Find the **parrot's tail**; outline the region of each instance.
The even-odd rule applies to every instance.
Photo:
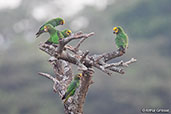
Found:
[[[66,93],[62,98],[62,100],[65,99],[64,104],[65,104],[67,100],[68,100],[71,95],[72,92],[68,93]]]
[[[62,98],[62,100],[66,98],[66,93]]]
[[[65,99],[64,103],[64,105],[69,98],[69,96]]]

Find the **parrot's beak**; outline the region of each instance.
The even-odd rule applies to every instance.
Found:
[[[65,24],[64,20],[63,19],[60,23],[61,25]]]
[[[113,30],[113,34],[116,34],[115,30],[114,32]]]
[[[82,73],[80,73],[79,76],[80,79],[82,77]]]

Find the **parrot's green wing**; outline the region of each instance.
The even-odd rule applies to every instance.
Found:
[[[119,48],[123,47],[124,48],[125,41],[120,37],[118,35],[115,39],[115,41],[117,48]]]
[[[125,48],[128,48],[128,37],[126,33],[125,34],[124,40],[125,46]]]
[[[65,99],[64,103],[66,103],[66,102],[70,96],[73,96],[77,87],[79,86],[79,80],[74,80],[74,82],[73,80],[69,86],[68,85],[67,91],[63,97],[62,96],[62,100]]]
[[[59,39],[61,38],[65,38],[64,37],[60,31],[56,30],[56,33],[50,37],[52,37],[52,43],[57,44],[59,43]]]
[[[116,36],[115,41],[117,48],[124,48],[124,49],[128,47],[128,35],[127,37],[126,33],[122,33],[124,32],[120,33],[117,35]]]
[[[66,92],[62,99],[62,100],[65,99],[64,103],[65,102],[66,102],[70,96],[74,95],[76,88],[77,84],[75,80],[74,82],[71,82],[71,83],[68,87]]]
[[[74,95],[75,92],[78,87],[79,87],[80,83],[80,78],[82,77],[82,73],[80,73],[76,75],[75,76],[68,87],[66,92],[64,96],[63,95],[62,100],[65,99],[64,104],[65,104],[69,97]]]
[[[73,92],[74,94],[76,89],[75,89],[71,91],[65,99],[64,104],[65,104],[67,100],[68,100],[71,95],[72,97]]]

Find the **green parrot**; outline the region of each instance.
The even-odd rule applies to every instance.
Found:
[[[48,24],[50,24],[54,27],[59,25],[63,25],[65,23],[63,19],[61,18],[56,18],[52,19],[47,22],[41,26],[39,30],[36,34],[36,38],[40,36],[44,31],[45,33],[44,29],[44,26]]]
[[[115,42],[117,49],[118,47],[120,52],[121,50],[124,54],[125,52],[125,51],[128,47],[128,38],[127,34],[126,34],[121,26],[118,26],[113,28],[113,33],[116,34]]]
[[[50,38],[48,39],[46,43],[49,44],[53,44],[51,43],[56,44],[60,43],[59,42],[59,38],[64,38],[70,36],[72,34],[71,30],[67,29],[66,29],[62,31],[61,32],[57,30],[50,24],[49,24],[45,26],[44,27],[44,31],[49,33],[50,34]]]
[[[62,100],[65,99],[64,103],[65,105],[66,101],[70,98],[69,97],[73,96],[76,90],[79,86],[80,84],[80,80],[82,76],[82,73],[78,73],[80,74],[75,75],[74,79],[73,79],[68,87],[66,92],[64,96],[63,95]]]

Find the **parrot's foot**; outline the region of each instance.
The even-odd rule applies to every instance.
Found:
[[[66,51],[67,48],[65,46],[63,50]]]
[[[46,41],[45,44],[51,45],[52,43],[53,42]]]
[[[125,48],[121,47],[117,50],[120,52],[121,56],[122,55],[126,52]]]
[[[55,48],[58,47],[58,44],[52,44]]]

